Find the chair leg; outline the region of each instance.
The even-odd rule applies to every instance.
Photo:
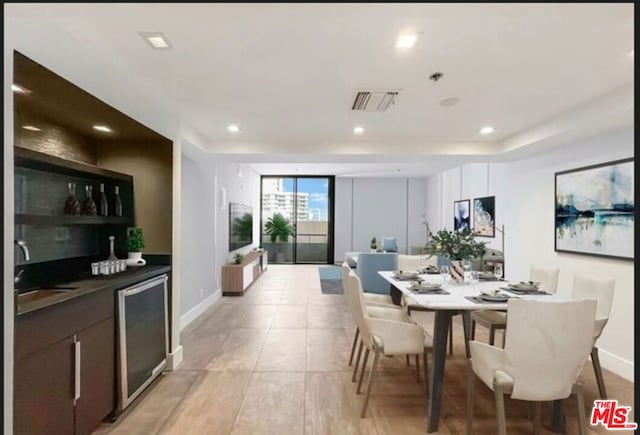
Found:
[[[591,354],[591,358],[594,371],[599,391],[600,397],[603,401],[607,399],[607,394],[602,372],[602,370],[599,359],[598,348],[596,347],[592,347]]]
[[[406,358],[406,365],[409,366],[410,366],[410,357],[407,353]]]
[[[354,338],[349,361],[349,365],[350,367],[353,363],[353,358],[355,353],[356,345],[357,347],[357,342],[359,335],[359,329],[357,326]]]
[[[363,363],[361,371],[357,388],[357,394],[361,394],[361,388],[364,376],[364,373],[368,359],[369,353],[370,352],[368,348],[365,351]]]
[[[423,354],[423,366],[425,385],[425,393],[428,398],[429,396],[429,388],[428,367],[428,360],[427,351],[426,348]]]
[[[471,325],[470,340],[474,341],[475,337],[476,323],[473,319],[471,322]]]
[[[418,354],[415,355],[416,371],[416,377],[417,383],[420,383],[420,359]]]
[[[534,435],[538,435],[540,434],[541,422],[541,402],[538,401],[534,403],[534,426],[533,431]]]
[[[354,369],[352,377],[352,382],[356,382],[357,373],[361,355],[363,347],[363,342],[364,341],[360,340],[359,349],[357,355],[356,362],[354,366]]]
[[[495,329],[492,325],[490,328],[489,344],[492,345],[494,345],[495,339]]]
[[[505,348],[506,340],[506,329],[503,329],[502,332],[502,346],[503,350]]]
[[[371,391],[375,376],[376,370],[377,365],[380,353],[380,349],[374,349],[374,355],[372,365],[370,371],[366,394],[364,399],[363,406],[361,414],[361,418],[364,418],[366,416],[366,412]]]
[[[501,387],[499,387],[494,381],[494,392],[496,407],[497,429],[497,435],[506,435],[506,422],[505,417],[504,398],[504,394]]]
[[[449,321],[449,354],[452,355],[453,355],[453,316],[450,316]]]
[[[473,435],[473,420],[474,392],[474,375],[472,367],[471,360],[468,360],[467,379],[467,406],[466,419],[467,435]]]
[[[579,435],[586,435],[586,429],[585,425],[586,417],[585,411],[583,390],[582,385],[576,384],[573,389],[576,395],[576,399],[578,408],[578,419],[579,419],[578,423]]]

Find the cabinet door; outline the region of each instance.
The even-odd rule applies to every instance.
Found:
[[[76,435],[82,435],[89,434],[96,429],[102,420],[115,409],[115,352],[114,329],[114,318],[112,317],[77,333],[77,339],[80,343],[80,396],[76,403]]]
[[[57,434],[68,435],[74,433],[74,351],[73,338],[69,337],[15,362],[14,375],[14,434]]]

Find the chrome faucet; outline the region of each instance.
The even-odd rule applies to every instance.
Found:
[[[28,248],[25,241],[21,240],[14,240],[14,244],[18,246],[21,250],[24,258],[24,261],[29,261],[30,259],[29,249]]]

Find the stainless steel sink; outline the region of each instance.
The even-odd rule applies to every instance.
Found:
[[[24,304],[36,301],[50,297],[56,294],[68,292],[73,290],[78,287],[53,287],[51,288],[44,288],[31,291],[20,294],[18,294],[17,299],[17,304]]]

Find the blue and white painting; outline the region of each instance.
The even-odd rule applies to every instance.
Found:
[[[634,259],[634,160],[632,158],[556,173],[555,210],[555,250],[627,259]]]

